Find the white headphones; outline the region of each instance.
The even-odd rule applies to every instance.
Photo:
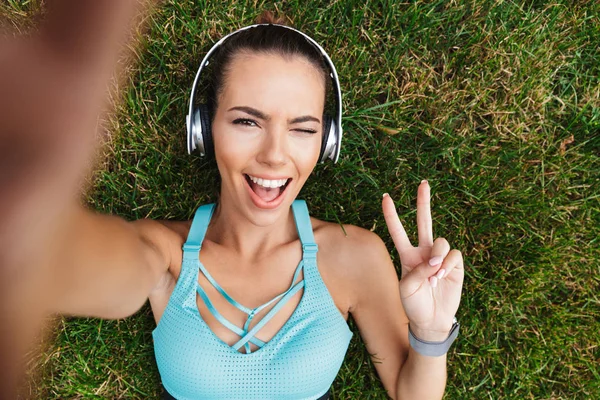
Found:
[[[341,125],[342,105],[342,99],[338,76],[334,64],[322,47],[311,38],[302,32],[288,26],[275,24],[257,24],[242,28],[223,37],[210,49],[202,61],[195,77],[192,88],[189,103],[189,110],[186,119],[188,155],[198,148],[202,156],[210,155],[213,148],[211,125],[211,119],[208,106],[204,103],[194,107],[195,92],[203,69],[208,65],[210,56],[230,37],[243,31],[261,26],[278,26],[300,34],[321,54],[330,70],[329,75],[332,81],[336,104],[335,109],[336,114],[333,118],[324,114],[323,121],[323,139],[319,159],[321,163],[330,158],[335,164],[339,157],[343,130]]]

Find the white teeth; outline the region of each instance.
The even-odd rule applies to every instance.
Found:
[[[277,188],[282,186],[285,185],[288,179],[270,180],[254,177],[250,175],[248,175],[251,180],[255,183],[261,186],[268,188]]]

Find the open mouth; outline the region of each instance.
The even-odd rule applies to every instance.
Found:
[[[287,187],[292,180],[292,178],[288,178],[272,180],[268,180],[256,177],[247,174],[243,174],[250,188],[259,199],[266,203],[274,202],[284,193]]]

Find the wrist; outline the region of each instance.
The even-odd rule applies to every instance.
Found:
[[[447,339],[449,335],[452,328],[452,322],[445,327],[428,328],[420,327],[412,323],[409,323],[409,328],[412,332],[414,336],[424,341],[435,342],[441,342]]]
[[[428,339],[420,338],[416,336],[409,323],[409,342],[411,347],[418,353],[425,356],[437,357],[445,355],[452,344],[458,335],[460,326],[456,320],[455,318],[447,337],[442,340],[431,340],[434,339],[439,339],[438,335],[442,335],[442,331],[434,330],[421,330],[421,334],[428,335]]]

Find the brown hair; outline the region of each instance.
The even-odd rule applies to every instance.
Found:
[[[291,26],[287,17],[280,15],[277,16],[269,10],[264,10],[256,19],[256,24],[276,24],[280,25]]]
[[[328,78],[329,72],[322,55],[308,40],[298,33],[278,25],[289,26],[285,17],[275,17],[270,11],[265,11],[257,19],[257,24],[268,24],[243,31],[234,35],[225,41],[212,57],[210,64],[212,65],[208,84],[207,99],[207,104],[212,117],[214,115],[233,57],[242,52],[276,54],[285,57],[300,56],[306,59],[323,73],[326,90],[326,96],[330,83]]]

